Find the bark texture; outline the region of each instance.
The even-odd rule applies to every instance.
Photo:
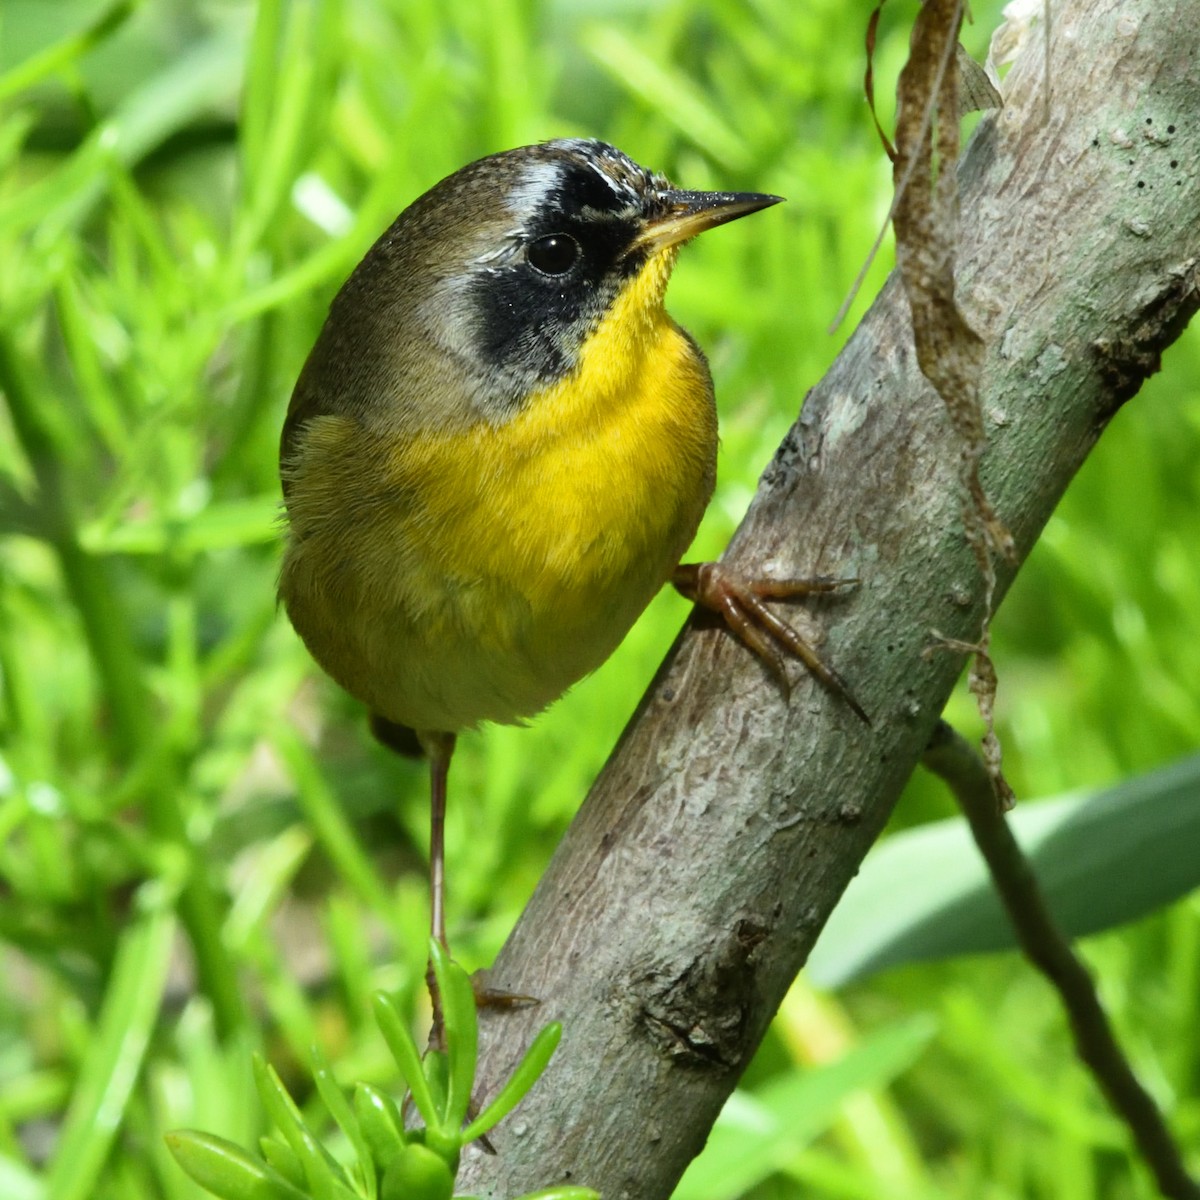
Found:
[[[971,641],[980,630],[982,584],[961,526],[956,444],[942,405],[916,369],[907,304],[893,277],[805,408],[768,469],[726,560],[779,575],[859,574],[858,594],[812,607],[815,623],[828,634],[821,651],[843,674],[874,721],[867,730],[842,703],[799,674],[788,704],[752,655],[698,617],[679,639],[559,849],[492,973],[495,985],[543,998],[536,1010],[484,1017],[480,1093],[490,1095],[541,1023],[562,1020],[566,1037],[548,1074],[494,1135],[497,1157],[469,1152],[458,1187],[465,1193],[503,1198],[562,1181],[593,1186],[609,1200],[666,1198],[705,1137],[824,922],[884,821],[923,749],[962,664],[961,655],[921,655],[938,633]],[[1192,0],[1066,0],[1054,10],[1050,120],[1043,124],[1040,29],[1008,75],[1005,109],[983,120],[963,160],[959,301],[987,348],[982,393],[989,446],[982,463],[985,487],[1024,559],[1075,471],[1121,404],[1135,393],[1198,306],[1200,268],[1200,7]],[[1000,592],[1011,582],[1012,566],[998,563]]]

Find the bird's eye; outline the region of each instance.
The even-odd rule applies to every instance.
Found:
[[[548,275],[563,275],[574,266],[580,255],[580,244],[571,236],[563,234],[555,234],[540,238],[529,245],[527,254],[529,263],[538,271]]]

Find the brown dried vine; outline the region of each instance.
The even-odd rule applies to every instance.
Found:
[[[977,643],[967,645],[940,640],[940,648],[967,650],[974,656],[969,684],[986,727],[982,751],[1001,804],[1010,805],[1013,796],[1001,770],[1001,747],[994,728],[996,673],[989,655],[991,617],[996,590],[995,554],[1014,557],[1013,541],[983,489],[978,466],[987,442],[979,399],[979,381],[985,358],[985,343],[966,320],[955,298],[955,256],[958,226],[957,164],[960,146],[958,36],[964,13],[963,0],[927,0],[918,14],[911,39],[910,56],[899,78],[894,176],[896,191],[894,218],[898,266],[910,304],[916,354],[922,372],[942,398],[959,441],[958,471],[964,495],[962,513],[966,535],[976,559],[984,587],[984,613]]]

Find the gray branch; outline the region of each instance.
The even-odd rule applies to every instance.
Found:
[[[943,407],[916,369],[904,292],[892,278],[770,463],[727,559],[741,568],[780,575],[859,574],[860,593],[810,607],[813,626],[828,633],[821,651],[849,681],[875,724],[865,729],[844,704],[801,676],[787,704],[759,663],[719,629],[696,617],[680,637],[566,836],[492,973],[495,985],[542,998],[537,1009],[484,1016],[481,1094],[490,1094],[542,1022],[561,1019],[567,1034],[548,1074],[494,1136],[498,1156],[469,1153],[458,1189],[502,1198],[560,1181],[591,1185],[611,1200],[666,1197],[705,1137],[832,908],[883,824],[920,756],[963,662],[955,653],[923,654],[936,635],[972,641],[982,621],[980,579],[961,529],[955,445]],[[1121,404],[1135,393],[1198,306],[1200,275],[1200,7],[1192,0],[1066,0],[1056,8],[1052,43],[1053,95],[1044,124],[1039,29],[1006,80],[1006,109],[983,120],[962,163],[961,304],[988,347],[982,391],[990,446],[983,460],[984,484],[1024,559],[1068,483]],[[1000,563],[1000,591],[1012,581],[1012,567]]]

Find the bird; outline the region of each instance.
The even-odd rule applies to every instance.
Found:
[[[681,563],[714,489],[718,424],[711,375],[701,347],[665,312],[664,297],[680,246],[700,233],[775,205],[782,198],[765,193],[682,190],[602,140],[557,139],[495,153],[461,167],[410,204],[369,250],[337,294],[293,391],[280,439],[280,463],[287,531],[277,592],[292,624],[318,665],[368,710],[374,736],[402,754],[423,751],[430,761],[430,936],[446,947],[444,845],[447,778],[457,736],[486,722],[523,724],[606,660],[655,593],[666,583],[717,614],[787,688],[784,658],[797,657],[863,720],[868,719],[844,682],[764,601],[847,590],[856,579],[752,579],[718,563]]]

